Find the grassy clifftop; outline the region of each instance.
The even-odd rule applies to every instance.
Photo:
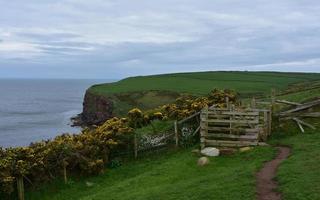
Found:
[[[169,74],[146,76],[133,77],[127,78],[117,82],[97,85],[92,86],[89,91],[96,94],[107,96],[117,93],[122,93],[142,91],[153,90],[160,90],[171,91],[181,93],[188,93],[196,95],[201,95],[206,94],[214,88],[224,88],[233,89],[245,95],[248,94],[254,95],[259,94],[269,93],[271,88],[282,90],[286,89],[290,84],[320,80],[320,74],[312,73],[291,73],[269,72],[197,72],[193,73],[185,73]]]
[[[107,117],[113,115],[118,116],[125,115],[132,107],[138,107],[143,110],[149,109],[172,102],[182,94],[201,95],[207,95],[213,88],[228,89],[232,89],[237,91],[241,97],[247,98],[252,96],[261,97],[269,95],[272,88],[283,93],[290,93],[300,91],[305,91],[306,87],[313,88],[320,88],[320,74],[312,73],[291,73],[269,72],[205,72],[183,73],[169,74],[146,76],[132,77],[121,80],[117,82],[95,85],[88,89],[85,101],[85,111],[83,116],[94,116],[91,118],[97,118],[97,121],[104,121]],[[103,111],[109,104],[108,113]],[[101,113],[97,117],[97,112]],[[95,100],[100,98],[100,101]]]

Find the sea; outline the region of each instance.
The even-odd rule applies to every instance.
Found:
[[[82,112],[82,105],[85,92],[91,85],[100,83],[111,82],[113,80],[97,80],[51,79],[0,79],[0,147],[6,147],[26,146],[33,142],[50,139],[58,135],[65,133],[79,133],[82,129],[78,127],[72,127],[70,118]]]

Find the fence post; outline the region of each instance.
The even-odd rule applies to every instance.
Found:
[[[272,88],[271,91],[271,112],[273,112],[274,111],[275,99],[276,92],[274,88]]]
[[[228,95],[225,99],[226,101],[226,106],[228,110],[230,107],[229,99]]]
[[[67,165],[66,161],[63,161],[63,170],[64,182],[66,185],[68,181],[67,178],[67,170],[66,169]]]
[[[201,150],[205,148],[205,137],[207,132],[208,122],[207,124],[208,114],[208,107],[206,107],[201,111],[200,116],[200,146]]]
[[[24,200],[24,188],[23,177],[21,174],[17,179],[17,184],[18,194],[19,200]]]
[[[179,144],[178,129],[178,125],[177,121],[174,121],[174,125],[175,137],[175,144],[177,148]]]
[[[255,97],[253,97],[251,103],[251,108],[255,109],[256,107],[256,101]]]
[[[138,156],[138,147],[137,134],[134,134],[134,157],[137,158]]]
[[[269,135],[269,118],[268,120],[269,116],[268,118],[268,112],[266,111],[264,111],[264,139],[263,137],[264,141],[266,140],[268,135]]]
[[[269,130],[268,134],[271,135],[272,129],[272,113],[271,109],[268,113],[268,130]]]

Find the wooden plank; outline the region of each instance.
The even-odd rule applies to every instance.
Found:
[[[201,129],[201,126],[200,126],[191,134],[194,135]]]
[[[246,146],[256,146],[258,145],[258,141],[251,141],[253,142],[245,141],[234,141],[218,140],[205,140],[206,145],[209,144],[207,145],[220,146],[233,146],[237,147]]]
[[[289,114],[300,111],[304,110],[317,105],[320,105],[320,99],[317,100],[303,104],[302,105],[297,107],[293,109],[288,110],[280,113],[280,116],[288,115]]]
[[[245,133],[257,133],[259,132],[259,128],[232,128],[233,133],[234,132]],[[207,127],[207,130],[210,131],[215,131],[220,132],[221,130],[221,132],[225,131],[226,132],[230,131],[230,128],[228,127],[209,127],[211,126]]]
[[[292,118],[292,119],[300,124],[304,125],[314,130],[316,130],[316,128],[310,124],[303,121],[297,118]]]
[[[252,135],[242,135],[226,134],[221,133],[217,134],[217,133],[212,134],[208,133],[209,134],[205,135],[206,138],[210,137],[211,138],[223,138],[236,139],[253,140],[257,140],[258,138],[258,134]]]
[[[259,112],[255,111],[251,112],[252,111],[248,112],[232,111],[228,110],[230,111],[215,112],[209,111],[208,114],[211,115],[228,115],[226,116],[231,115],[238,115],[243,116],[241,115],[254,116],[259,116]]]
[[[181,124],[199,115],[200,113],[201,112],[197,112],[188,117],[179,121],[179,122],[176,123]]]
[[[313,112],[311,113],[307,113],[299,114],[299,116],[304,117],[311,117],[315,118],[320,117],[320,112]]]
[[[231,123],[240,124],[258,124],[259,122],[259,120],[228,120],[224,119],[226,120],[212,119],[209,119],[205,120],[205,122],[212,123],[228,123],[228,125],[231,121]]]
[[[296,122],[302,133],[304,133],[305,132],[301,124],[297,121]]]
[[[284,104],[298,106],[303,105],[301,103],[286,101],[288,100],[276,100],[275,102],[279,103],[283,103]]]
[[[265,102],[257,101],[256,104],[266,105],[270,105],[272,103],[270,102]]]

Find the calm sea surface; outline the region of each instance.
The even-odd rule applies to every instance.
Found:
[[[70,126],[70,118],[82,112],[82,103],[85,91],[88,87],[94,84],[106,82],[110,82],[112,81],[100,80],[30,80],[8,79],[0,79],[0,146],[4,147],[28,145],[31,142],[51,138],[62,133],[77,133],[81,129]]]

